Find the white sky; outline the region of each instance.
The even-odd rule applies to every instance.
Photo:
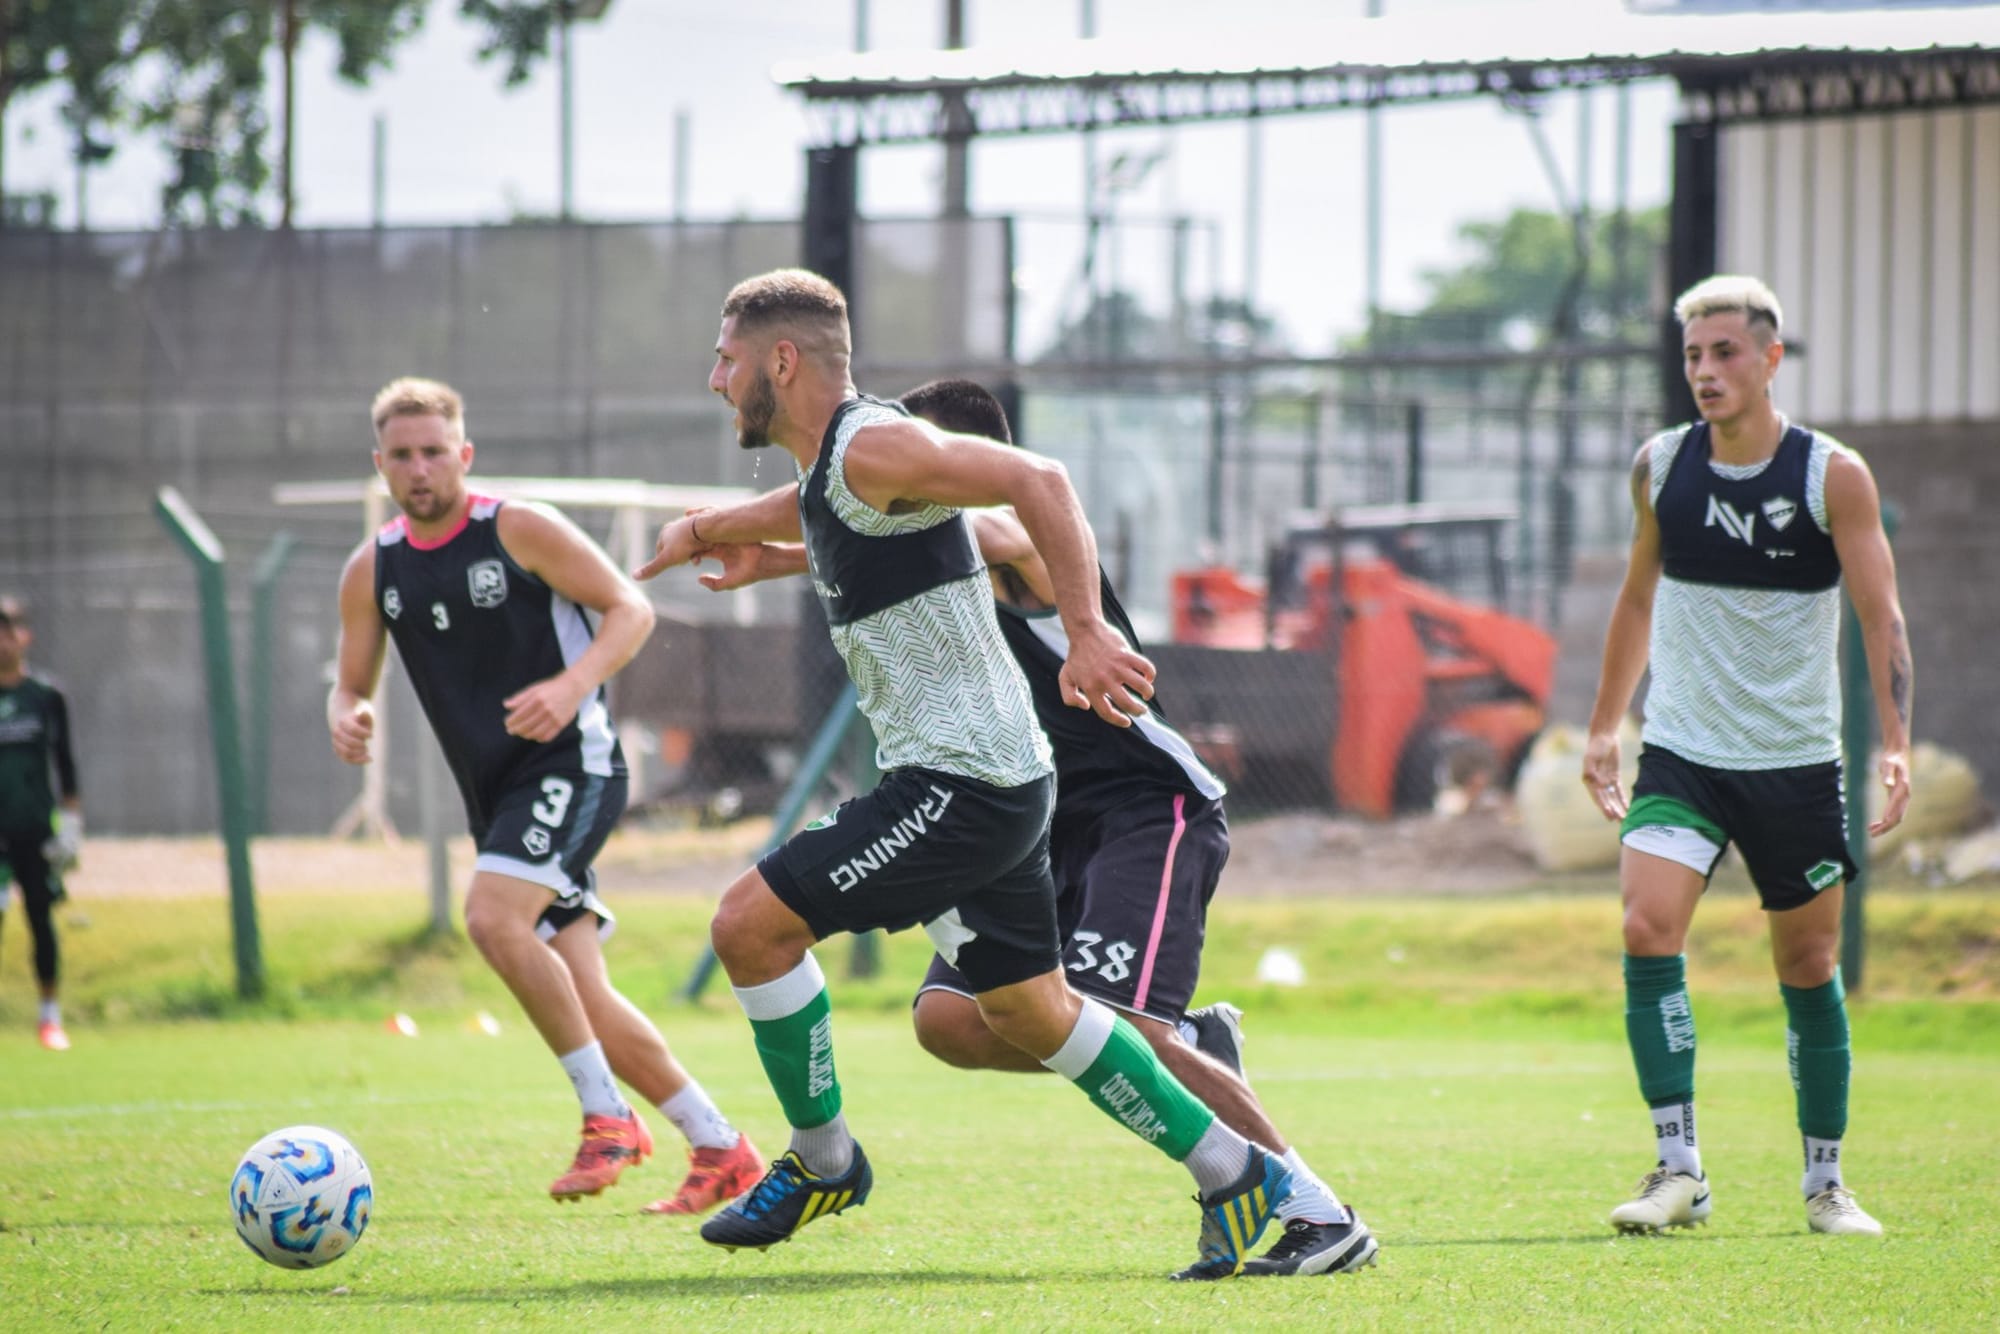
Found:
[[[605,19],[574,28],[574,212],[584,220],[662,220],[674,214],[673,127],[678,110],[689,115],[688,216],[795,217],[801,206],[807,121],[800,103],[770,82],[772,65],[853,50],[855,0],[613,0]],[[374,117],[387,120],[386,219],[392,224],[492,223],[517,211],[554,215],[560,192],[557,76],[549,63],[519,90],[502,89],[500,64],[475,61],[477,30],[457,18],[455,0],[435,0],[424,32],[365,90],[335,80],[332,43],[315,36],[300,49],[295,222],[306,227],[367,225],[371,216]],[[1122,150],[1168,155],[1117,207],[1134,221],[1187,213],[1197,218],[1194,282],[1239,294],[1255,253],[1257,296],[1304,350],[1321,350],[1361,325],[1366,289],[1364,198],[1365,116],[1347,112],[1268,118],[1263,128],[1264,186],[1255,247],[1246,244],[1246,128],[1238,123],[1100,134],[1100,164]],[[1422,270],[1456,263],[1455,227],[1521,206],[1555,208],[1555,196],[1523,118],[1485,99],[1390,110],[1383,117],[1383,295],[1391,309],[1420,301]],[[1022,230],[1019,276],[1030,304],[1027,350],[1074,291],[1085,167],[1078,137],[1042,135],[989,141],[974,149],[973,210],[1054,219]],[[1318,17],[1359,17],[1367,0],[1094,0],[1097,35],[1211,33],[1221,18],[1245,33],[1291,34]],[[61,225],[74,225],[76,189],[52,90],[18,100],[5,123],[8,192],[54,191]],[[1542,121],[1569,191],[1579,177],[1581,103],[1590,105],[1590,202],[1601,210],[1614,203],[1616,93],[1552,98]],[[164,163],[150,143],[135,143],[87,181],[88,222],[99,230],[147,227],[155,220]],[[871,150],[862,157],[863,212],[907,216],[935,209],[942,151],[928,146]],[[1015,44],[1079,36],[1085,0],[966,0],[971,43]],[[1673,89],[1646,83],[1631,92],[1630,202],[1640,208],[1666,199]],[[936,46],[942,39],[944,0],[866,0],[871,50]],[[1566,13],[1617,11],[1620,0],[1385,0],[1389,14],[1515,11],[1523,24],[1558,24]],[[1159,291],[1166,268],[1163,227],[1129,232],[1115,260],[1128,285]]]

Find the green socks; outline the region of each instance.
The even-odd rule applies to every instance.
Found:
[[[733,989],[752,1026],[756,1050],[790,1125],[801,1130],[828,1124],[841,1113],[842,1100],[832,1051],[830,1006],[823,974],[810,952],[795,969],[774,981],[751,987]]]
[[[1097,1107],[1147,1143],[1155,1145],[1176,1161],[1186,1161],[1217,1118],[1170,1073],[1135,1029],[1104,1004],[1085,998],[1081,1017],[1064,1046],[1042,1063],[1082,1089]],[[1242,1171],[1240,1157],[1232,1171]]]
[[[1685,956],[1647,957],[1626,955],[1623,963],[1626,988],[1626,1026],[1642,1093],[1650,1107],[1692,1101],[1694,1084],[1695,1028],[1685,981]]]
[[[1844,989],[1837,970],[1832,980],[1815,988],[1797,988],[1779,984],[1787,1015],[1787,1050],[1792,1081],[1795,1088],[1798,1128],[1809,1139],[1838,1141],[1845,1133],[1852,1057],[1848,1022],[1844,1006]]]

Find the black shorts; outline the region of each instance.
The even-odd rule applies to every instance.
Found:
[[[1630,811],[1621,825],[1621,840],[1636,849],[1686,864],[1706,877],[1728,844],[1735,843],[1766,910],[1781,911],[1802,906],[1828,887],[1850,880],[1857,869],[1848,856],[1843,772],[1840,761],[1768,770],[1730,770],[1701,765],[1649,744],[1641,752]]]
[[[1055,788],[1052,776],[1007,789],[922,768],[907,767],[888,772],[874,790],[844,803],[761,859],[757,868],[779,898],[822,939],[839,931],[900,930],[922,923],[942,954],[953,960],[980,993],[1045,974],[1056,967],[1060,952],[1047,838]]]
[[[1163,792],[1128,802],[1073,833],[1065,830],[1052,845],[1059,922],[1067,978],[1074,988],[1115,1007],[1176,1024],[1182,1017],[1198,982],[1207,909],[1229,855],[1228,828],[1221,803],[1197,795]],[[919,991],[944,990],[971,995],[963,974],[941,958],[934,958]]]
[[[64,898],[61,873],[47,861],[42,851],[52,834],[51,825],[44,823],[24,829],[0,833],[0,912],[5,909],[7,902],[7,885],[10,879],[18,882],[24,907],[35,912],[43,912]]]
[[[562,771],[531,775],[499,796],[486,829],[474,832],[477,849],[475,869],[541,884],[557,897],[537,923],[537,932],[544,940],[588,914],[597,918],[600,937],[609,936],[616,920],[596,895],[593,862],[624,812],[627,798],[627,778]]]

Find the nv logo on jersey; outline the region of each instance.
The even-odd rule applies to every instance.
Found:
[[[1722,526],[1729,535],[1740,540],[1747,545],[1754,544],[1755,511],[1746,514],[1738,512],[1733,506],[1710,495],[1704,527]],[[1786,522],[1791,521],[1788,514]]]

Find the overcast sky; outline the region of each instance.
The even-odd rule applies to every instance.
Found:
[[[692,126],[685,201],[691,218],[795,216],[800,208],[807,120],[800,103],[772,83],[774,64],[852,52],[857,37],[855,0],[613,0],[605,19],[575,29],[575,213],[586,220],[661,220],[675,211],[674,121],[683,110]],[[553,215],[559,200],[558,78],[548,65],[521,89],[502,89],[499,66],[474,60],[477,31],[457,18],[455,0],[436,0],[425,30],[368,89],[354,89],[334,79],[332,44],[315,36],[300,50],[295,221],[302,226],[358,226],[370,221],[374,117],[387,120],[386,217],[391,224],[493,223],[519,212]],[[1131,224],[1115,258],[1126,284],[1157,291],[1167,266],[1163,218],[1184,213],[1197,219],[1196,283],[1236,294],[1254,271],[1258,298],[1302,348],[1320,350],[1360,326],[1365,305],[1364,115],[1347,112],[1270,118],[1262,129],[1264,181],[1255,247],[1246,242],[1246,128],[1239,123],[1099,135],[1098,157],[1160,155],[1156,166],[1116,204]],[[1522,116],[1486,99],[1391,110],[1383,116],[1383,299],[1393,309],[1420,301],[1422,271],[1457,261],[1456,226],[1521,206],[1554,208],[1556,195]],[[1076,136],[1031,136],[981,144],[972,161],[973,209],[1042,219],[1024,228],[1018,276],[1030,301],[1030,343],[1075,296],[1085,153]],[[1099,36],[1187,34],[1196,44],[1222,20],[1243,36],[1295,37],[1317,17],[1360,17],[1367,0],[1093,0]],[[6,122],[8,192],[55,191],[63,225],[74,223],[75,180],[55,113],[59,95],[46,90],[17,102]],[[101,230],[149,226],[156,217],[163,164],[150,144],[133,144],[87,182],[89,224]],[[862,158],[864,212],[905,216],[933,210],[939,191],[940,149],[873,149]],[[1014,45],[1079,36],[1087,0],[966,0],[970,42]],[[1646,83],[1631,94],[1630,201],[1641,207],[1665,200],[1673,89]],[[1385,0],[1390,16],[1431,16],[1441,25],[1512,14],[1523,30],[1621,9],[1617,0]],[[942,42],[944,0],[866,0],[870,49],[930,48]],[[1589,94],[1589,198],[1599,210],[1612,206],[1617,153],[1615,92]],[[1551,98],[1541,119],[1568,191],[1578,188],[1583,97]]]

